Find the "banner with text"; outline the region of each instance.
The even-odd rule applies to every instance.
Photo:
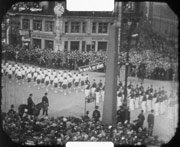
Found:
[[[86,66],[82,66],[78,68],[80,72],[90,71],[94,71],[99,69],[104,68],[104,63],[102,62],[98,62],[100,63],[91,64]]]

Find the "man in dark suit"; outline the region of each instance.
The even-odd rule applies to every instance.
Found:
[[[130,122],[130,114],[129,107],[125,107],[125,113],[124,111],[125,115],[124,113],[125,119],[125,121],[128,125]]]
[[[143,110],[141,110],[141,112],[138,116],[139,121],[139,125],[143,130],[143,126],[145,118],[145,117],[143,113]]]
[[[123,125],[125,121],[125,111],[123,107],[124,106],[120,106],[120,108],[117,112],[117,123],[121,122]]]
[[[48,114],[48,110],[49,102],[47,97],[47,93],[44,93],[46,94],[42,97],[43,109],[43,116],[45,113],[46,117]]]
[[[27,100],[28,110],[29,114],[32,115],[33,113],[33,108],[35,104],[34,103],[32,99],[32,94],[30,94]]]
[[[100,107],[96,106],[95,105],[95,110],[93,112],[93,116],[92,116],[95,122],[99,121],[101,115],[99,110],[97,109]]]
[[[155,117],[154,119],[154,110],[151,110],[151,112],[148,116],[147,120],[148,124],[148,135],[151,136],[152,136],[153,132],[154,122]]]

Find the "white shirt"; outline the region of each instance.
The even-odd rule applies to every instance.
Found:
[[[9,69],[8,72],[8,74],[12,75],[12,70]]]
[[[38,77],[36,76],[38,75],[36,71],[33,75],[33,77]]]
[[[41,75],[39,73],[37,76],[38,81],[39,80],[41,79]]]
[[[79,81],[80,80],[81,80],[82,77],[81,74],[78,74]]]
[[[50,80],[54,80],[54,75],[50,75]]]
[[[63,76],[64,78],[67,77],[67,73],[64,73]]]
[[[21,70],[20,72],[18,69],[17,74],[18,76],[22,76]]]
[[[44,79],[45,77],[44,73],[41,73],[41,78]]]
[[[75,82],[79,82],[79,77],[77,75],[75,78]]]
[[[27,78],[32,78],[32,74],[30,73],[28,73]]]
[[[63,85],[67,85],[68,83],[67,79],[64,79],[63,81]]]
[[[64,79],[62,75],[59,79],[60,82],[63,82],[63,78]]]
[[[54,71],[53,74],[55,76],[58,74]]]
[[[45,81],[49,81],[50,80],[48,75],[47,77],[46,75],[45,80]]]
[[[53,79],[55,80],[52,82],[57,83],[58,83],[58,78],[57,77]]]
[[[26,74],[25,70],[21,70],[22,75],[25,75]]]
[[[71,83],[73,82],[73,78],[71,77],[69,77],[68,82]]]

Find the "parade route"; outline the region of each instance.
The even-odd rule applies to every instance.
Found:
[[[49,116],[51,117],[66,116],[74,116],[79,117],[83,115],[84,115],[85,99],[85,94],[80,89],[77,94],[75,90],[70,91],[73,93],[67,95],[63,95],[63,92],[54,93],[54,90],[49,89],[48,93],[49,103],[50,103],[49,110]],[[33,86],[29,88],[26,82],[22,85],[18,85],[13,79],[11,83],[9,83],[8,79],[3,77],[2,100],[2,105],[1,107],[3,112],[7,112],[9,109],[11,104],[15,104],[15,110],[17,111],[18,110],[18,106],[23,103],[27,103],[27,99],[30,93],[34,94],[33,95],[33,100],[36,104],[40,102],[41,102],[43,96],[46,91],[44,87],[42,90],[42,88],[38,90],[37,87]],[[167,108],[165,114],[157,116],[155,118],[154,135],[160,136],[158,137],[168,142],[174,134],[174,129],[172,128],[176,128],[178,118],[177,117],[177,113],[171,113],[176,111],[177,107],[178,106],[175,106],[171,108]],[[154,88],[158,88],[164,86],[165,90],[168,90],[168,96],[171,90],[176,90],[177,88],[177,83],[173,83],[169,81],[157,81],[153,80],[145,79],[144,83],[144,87],[150,86],[152,84]],[[91,83],[95,78],[97,83],[101,79],[104,84],[105,77],[105,73],[91,72],[86,72],[89,76]],[[133,110],[135,111],[131,111],[131,122],[136,119],[141,110],[140,108],[138,109]],[[88,103],[86,106],[86,110],[90,110],[90,116],[92,116],[92,112],[94,109],[95,105],[93,101],[92,103]],[[138,79],[134,77],[129,77],[129,79],[134,85],[139,84]],[[99,108],[101,112],[101,116],[102,116],[103,104],[102,100],[100,99]],[[145,118],[144,126],[147,127],[147,115],[149,114],[148,111],[145,115],[146,120]],[[40,117],[43,117],[41,111]],[[123,81],[121,77],[120,79]]]

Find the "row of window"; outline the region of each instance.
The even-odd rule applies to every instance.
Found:
[[[106,51],[107,49],[107,42],[105,41],[97,41],[99,42],[94,41],[92,42],[92,46],[87,45],[86,42],[87,41],[82,41],[82,43],[81,50],[84,51],[90,51],[90,49],[95,50],[96,42],[97,44],[97,51],[101,51],[99,50]],[[68,46],[69,46],[71,51],[79,50],[80,48],[80,41],[73,41],[67,42],[69,41],[64,41],[64,50],[66,51],[68,50]],[[54,44],[52,40],[45,40],[45,48],[52,49],[53,51],[54,45]],[[37,47],[41,48],[41,39],[33,39],[33,44]]]
[[[87,22],[65,22],[65,33],[86,33],[87,31]],[[108,23],[98,22],[93,22],[92,25],[92,33],[108,33]],[[43,31],[49,32],[53,32],[54,30],[54,22],[52,21],[45,21],[45,30]],[[37,30],[42,31],[42,21],[40,20],[33,20],[33,30]],[[24,29],[29,30],[30,28],[30,20],[28,19],[23,19],[22,22],[22,29]]]

